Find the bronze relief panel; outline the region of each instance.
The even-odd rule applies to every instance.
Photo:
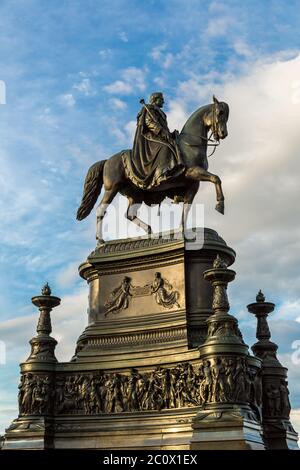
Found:
[[[184,281],[184,273],[183,264],[177,264],[163,268],[159,271],[152,269],[146,271],[131,272],[129,276],[122,274],[105,275],[100,277],[99,288],[97,293],[98,301],[98,312],[97,319],[128,317],[157,314],[161,312],[174,311],[185,308]],[[97,306],[97,301],[94,297],[94,305]]]

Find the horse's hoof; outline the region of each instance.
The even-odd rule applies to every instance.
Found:
[[[224,201],[219,201],[216,206],[215,209],[220,213],[224,215]]]

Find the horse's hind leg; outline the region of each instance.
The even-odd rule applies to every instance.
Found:
[[[118,191],[117,187],[116,186],[109,190],[106,190],[102,199],[96,210],[97,218],[97,225],[96,234],[97,244],[98,246],[105,243],[104,242],[102,232],[102,228],[103,220],[107,210],[108,205],[112,202]]]
[[[126,214],[127,219],[134,223],[139,227],[143,229],[146,233],[151,234],[152,232],[151,227],[137,217],[137,213],[142,203],[140,202],[135,202],[133,198],[129,197],[128,198],[129,203],[128,208]]]

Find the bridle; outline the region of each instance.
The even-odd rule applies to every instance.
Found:
[[[218,136],[218,131],[217,110],[217,106],[218,104],[215,100],[212,104],[212,118],[211,131],[209,136],[208,137],[202,136],[199,137],[207,142],[206,143],[206,144],[199,143],[195,144],[194,143],[192,144],[185,141],[184,143],[190,146],[204,146],[202,145],[210,146],[214,147],[213,151],[208,155],[206,156],[208,157],[212,156],[215,152],[216,148],[220,145],[220,142]],[[186,135],[190,135],[194,137],[198,137],[198,134],[197,136],[193,134],[188,134]]]

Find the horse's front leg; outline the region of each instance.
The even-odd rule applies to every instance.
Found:
[[[215,185],[216,193],[217,204],[215,208],[220,213],[224,214],[224,195],[222,189],[222,184],[221,180],[218,176],[203,169],[199,167],[192,167],[187,170],[185,176],[189,179],[196,181],[209,181]]]
[[[196,182],[191,183],[189,187],[186,191],[184,195],[184,200],[183,207],[181,224],[184,235],[185,236],[186,235],[187,221],[188,215],[195,196],[199,188],[199,181],[194,181]]]

